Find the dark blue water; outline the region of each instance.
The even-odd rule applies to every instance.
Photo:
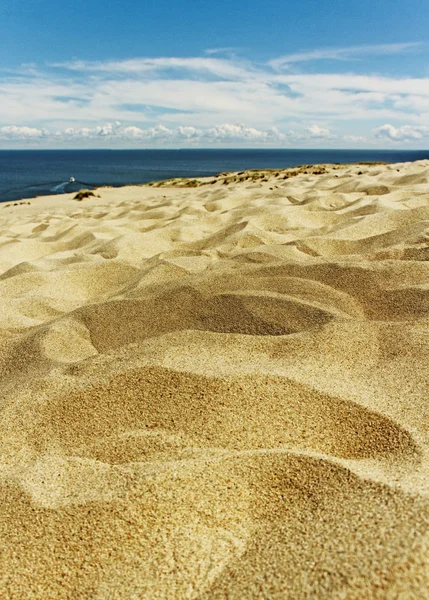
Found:
[[[364,161],[404,162],[429,158],[429,151],[385,150],[309,150],[305,149],[217,150],[186,149],[186,150],[32,150],[0,151],[0,202],[45,195],[71,192],[103,185],[119,186],[177,177],[209,176],[225,171],[234,171],[252,168],[282,168],[315,163],[344,163]],[[74,177],[76,181],[70,184],[69,178]]]

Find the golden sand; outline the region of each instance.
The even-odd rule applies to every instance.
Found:
[[[216,178],[101,190],[79,202],[70,195],[0,205],[0,441],[0,599],[140,600],[147,599],[425,600],[429,591],[429,160],[406,164],[326,166],[259,173],[225,174]]]

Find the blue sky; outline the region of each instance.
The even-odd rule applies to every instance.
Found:
[[[156,2],[97,0],[77,0],[67,3],[49,0],[2,0],[0,7],[0,148],[169,147],[308,147],[429,148],[429,2],[421,0],[319,1],[305,0],[293,4],[286,1],[210,2],[160,0]]]

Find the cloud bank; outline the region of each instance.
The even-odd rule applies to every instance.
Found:
[[[17,68],[15,72],[0,71],[0,147],[211,147],[298,147],[383,147],[401,144],[416,147],[425,147],[429,122],[429,77],[391,76],[367,72],[317,71],[314,66],[326,60],[334,60],[342,64],[372,57],[426,51],[422,44],[400,43],[386,45],[314,50],[282,56],[261,64],[226,54],[234,49],[211,49],[202,57],[140,57],[117,61],[95,61],[75,60],[67,63]]]
[[[136,126],[124,126],[119,122],[105,124],[91,128],[86,127],[80,128],[71,127],[61,130],[37,129],[24,126],[6,126],[0,127],[0,140],[25,140],[29,141],[42,140],[92,140],[103,139],[129,141],[154,141],[158,142],[167,141],[181,142],[190,141],[197,143],[206,141],[212,143],[227,141],[246,141],[258,143],[282,141],[287,137],[274,127],[268,130],[264,131],[235,124],[223,124],[219,126],[204,129],[187,126],[180,126],[176,128],[170,128],[160,125],[144,129]]]
[[[377,138],[382,139],[387,139],[396,142],[418,140],[429,137],[429,126],[411,126],[407,125],[400,127],[395,127],[390,124],[385,124],[374,130],[374,132]]]

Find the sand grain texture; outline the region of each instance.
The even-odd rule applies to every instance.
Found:
[[[30,204],[0,205],[0,547],[0,597],[7,599],[76,599],[107,600],[156,599],[423,600],[429,596],[429,161],[391,165],[320,166],[293,171],[234,174],[197,182],[97,190],[97,195],[77,202],[72,195],[36,199]]]

